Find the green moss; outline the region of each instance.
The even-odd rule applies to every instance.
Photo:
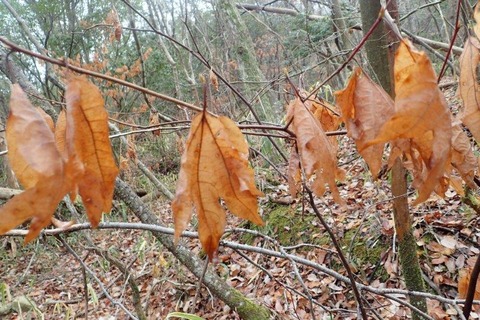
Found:
[[[237,306],[236,310],[242,319],[255,320],[263,320],[270,319],[271,315],[269,310],[263,306],[259,305],[248,299],[242,294],[236,290],[232,290],[234,297],[231,298]]]
[[[300,243],[309,243],[319,245],[328,244],[329,242],[328,235],[319,232],[317,233],[313,231],[312,223],[318,219],[312,215],[303,215],[299,213],[291,206],[287,206],[269,203],[265,207],[266,216],[264,216],[265,226],[261,227],[255,225],[248,222],[243,223],[243,227],[253,230],[256,230],[264,234],[277,239],[282,246],[288,246]],[[242,237],[242,241],[247,244],[252,244],[257,236],[245,233]],[[315,236],[317,234],[320,236]]]
[[[413,235],[411,229],[405,235],[404,239],[399,242],[399,255],[404,279],[408,290],[421,291],[425,290],[420,267],[416,250],[417,246]],[[410,296],[410,303],[422,311],[427,312],[426,299],[422,297]],[[412,315],[412,319],[417,320],[421,320],[425,318],[413,311]]]

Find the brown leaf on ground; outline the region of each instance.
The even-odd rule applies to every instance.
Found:
[[[353,138],[362,156],[365,160],[369,167],[373,177],[377,177],[382,165],[382,157],[385,143],[381,143],[365,147],[366,142],[376,137],[382,126],[392,115],[394,111],[394,103],[390,96],[378,85],[373,82],[361,69],[357,67],[350,78],[346,88],[335,93],[336,99],[336,103],[340,106],[349,137]]]
[[[53,133],[43,116],[31,104],[19,85],[14,84],[12,88],[10,103],[10,113],[7,121],[6,136],[9,149],[8,157],[9,162],[19,181],[27,190],[9,200],[0,210],[0,234],[3,234],[32,217],[32,221],[29,232],[25,239],[27,243],[40,233],[41,229],[48,225],[56,207],[67,191],[67,187],[63,180],[64,163],[56,147]]]
[[[335,182],[335,177],[341,175],[341,171],[336,165],[336,156],[332,147],[319,121],[309,110],[311,110],[310,101],[302,102],[300,98],[297,98],[291,101],[288,107],[286,121],[291,122],[290,126],[295,134],[297,139],[297,146],[300,157],[300,161],[305,171],[306,177],[309,180],[315,173],[315,179],[312,184],[312,190],[318,196],[322,196],[326,190],[327,183],[334,199],[339,205],[345,205],[345,201],[341,198]]]
[[[180,171],[175,198],[172,203],[175,226],[175,237],[177,241],[182,233],[186,228],[191,216],[193,207],[195,207],[199,222],[198,230],[201,243],[210,260],[215,256],[220,238],[224,231],[226,222],[225,211],[220,201],[221,198],[230,211],[241,218],[247,219],[262,226],[263,222],[258,213],[257,197],[263,195],[255,186],[253,169],[248,166],[248,146],[239,128],[227,117],[214,117],[203,112],[193,119],[185,151],[182,156]]]
[[[477,71],[480,60],[480,43],[478,38],[471,36],[466,40],[463,52],[459,59],[460,63],[460,74],[459,91],[460,97],[463,103],[463,108],[461,114],[461,119],[463,123],[470,131],[478,143],[480,143],[480,111],[479,107],[480,95],[480,88],[477,77],[478,77]]]
[[[446,179],[444,175],[446,169],[450,162],[451,152],[451,138],[452,134],[450,114],[444,97],[437,84],[435,73],[429,59],[424,52],[417,51],[408,40],[403,40],[400,45],[395,57],[395,88],[396,92],[395,113],[382,127],[377,137],[366,144],[364,148],[379,143],[401,139],[409,139],[398,145],[412,162],[414,178],[413,186],[418,189],[418,196],[413,204],[417,204],[427,200],[433,190],[437,190],[441,193],[445,188]]]
[[[86,208],[87,214],[92,225],[97,226],[101,218],[102,212],[108,213],[111,209],[114,185],[118,170],[114,158],[109,138],[108,115],[104,107],[104,101],[98,88],[83,77],[72,76],[68,82],[66,94],[67,111],[66,116],[67,127],[66,132],[66,144],[69,168],[74,168],[67,172],[67,176],[78,183],[78,191]],[[85,171],[78,177],[78,167],[81,163]]]

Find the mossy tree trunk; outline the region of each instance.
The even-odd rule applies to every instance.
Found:
[[[417,246],[412,231],[407,195],[407,184],[406,171],[403,166],[402,159],[398,158],[395,163],[392,169],[392,193],[395,198],[393,214],[395,222],[395,227],[399,248],[399,255],[401,268],[407,288],[416,291],[423,291],[425,290],[417,254]],[[375,74],[377,79],[384,89],[394,98],[393,77],[393,54],[389,49],[387,41],[386,32],[382,22],[381,22],[365,44],[369,62]],[[379,0],[361,0],[360,5],[363,31],[366,33],[377,19],[381,7]],[[427,312],[426,299],[421,297],[410,297],[410,302],[421,311]],[[419,313],[412,312],[412,320],[425,319]],[[395,1],[391,1],[390,4],[396,7]]]
[[[203,277],[203,284],[218,298],[224,302],[239,314],[242,319],[249,320],[263,320],[270,319],[272,315],[266,307],[260,305],[249,299],[239,291],[229,285],[213,271],[208,270]],[[127,206],[143,223],[160,225],[159,221],[130,187],[129,185],[120,179],[116,179],[115,197],[122,200]],[[173,241],[173,236],[156,232],[151,233],[158,239],[163,246],[167,249],[185,266],[198,278],[202,277],[204,262],[194,255],[185,247],[181,245],[175,245]]]

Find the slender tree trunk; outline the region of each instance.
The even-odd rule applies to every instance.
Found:
[[[262,86],[258,82],[265,81],[264,75],[259,66],[256,56],[255,47],[247,27],[235,6],[231,0],[218,0],[217,7],[222,22],[229,31],[226,37],[231,39],[230,45],[233,50],[232,52],[237,60],[241,80],[245,82],[244,88],[247,97],[251,99],[256,96],[258,88]],[[267,96],[261,96],[253,102],[253,105],[261,105],[257,110],[261,120],[270,120],[272,113],[270,109],[270,102]]]
[[[338,46],[340,51],[345,50],[349,50],[353,47],[348,33],[346,29],[347,29],[345,21],[345,17],[343,15],[341,8],[341,0],[332,0],[331,6],[332,10],[332,19],[334,24],[334,28],[339,35],[338,42],[339,40]]]
[[[395,163],[392,169],[392,193],[395,198],[393,214],[395,222],[395,227],[399,248],[399,255],[401,268],[405,281],[406,285],[409,290],[421,291],[425,290],[420,267],[417,255],[417,246],[412,231],[407,195],[407,184],[406,171],[403,166],[402,159],[398,158]],[[393,77],[393,53],[389,52],[386,34],[382,23],[381,23],[366,43],[367,56],[371,66],[379,82],[386,91],[394,98]],[[376,20],[381,7],[379,0],[362,0],[360,3],[363,30],[366,32]],[[426,299],[421,297],[410,297],[410,302],[422,311],[427,312]],[[415,312],[411,315],[414,320],[425,319]]]

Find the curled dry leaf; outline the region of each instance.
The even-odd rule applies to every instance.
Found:
[[[319,100],[315,99],[311,104],[311,108],[310,110],[314,116],[318,119],[322,127],[325,132],[329,131],[333,131],[337,130],[341,122],[341,119],[336,111],[336,107],[323,100]],[[336,136],[328,137],[336,155],[338,148],[338,141]]]
[[[209,74],[210,81],[216,92],[217,91],[218,93],[219,89],[219,84],[217,75],[214,73],[212,69],[210,69]]]
[[[149,122],[149,126],[153,127],[156,126],[160,127],[160,120],[159,115],[157,111],[151,111],[150,113]],[[152,133],[155,136],[160,136],[161,132],[161,130],[159,129],[157,130],[153,130]]]
[[[477,188],[474,182],[475,172],[478,168],[478,164],[477,159],[473,153],[470,141],[468,137],[462,129],[460,125],[454,125],[452,128],[452,157],[451,162],[453,167],[457,170],[460,175],[470,188]]]
[[[471,268],[465,268],[459,270],[458,285],[458,298],[463,299],[466,297],[471,276],[472,270]],[[476,300],[480,299],[480,277],[476,285],[474,296],[474,300]]]
[[[29,232],[25,239],[27,243],[40,233],[41,229],[48,225],[55,208],[66,193],[69,187],[68,183],[63,179],[64,171],[64,163],[56,147],[53,133],[43,116],[31,104],[19,85],[15,84],[12,88],[10,103],[10,112],[7,122],[6,135],[9,151],[8,156],[9,162],[19,181],[26,190],[8,201],[0,210],[0,235],[31,218],[32,220]]]
[[[390,96],[378,85],[373,82],[360,68],[356,67],[345,89],[335,93],[336,98],[336,102],[341,109],[343,119],[345,123],[349,137],[353,138],[360,153],[368,165],[373,176],[377,177],[382,165],[382,156],[384,148],[384,143],[381,143],[365,147],[366,143],[376,137],[382,126],[392,115],[394,111],[394,103]]]
[[[300,162],[300,158],[297,149],[296,145],[292,145],[291,149],[288,168],[288,176],[287,174],[290,195],[294,198],[297,196],[298,190],[298,186],[301,180]]]
[[[66,112],[63,108],[58,115],[54,130],[54,135],[57,148],[60,153],[64,158],[66,160],[68,156],[67,154],[66,147]]]
[[[92,225],[96,228],[101,218],[102,212],[109,213],[111,208],[115,181],[118,171],[114,158],[109,138],[108,115],[104,107],[104,101],[98,88],[83,77],[71,77],[67,83],[66,100],[67,107],[66,120],[66,144],[69,167],[77,167],[79,162],[83,167],[83,171],[78,177],[78,170],[73,170],[72,174],[78,182],[78,191],[86,208],[87,214]]]
[[[106,23],[111,25],[113,27],[114,31],[114,36],[116,41],[120,41],[123,31],[118,14],[118,12],[113,8],[108,14],[105,20]]]
[[[407,139],[397,145],[412,162],[414,178],[413,186],[418,189],[418,196],[414,203],[414,205],[427,200],[432,191],[436,190],[440,193],[445,190],[446,180],[444,176],[446,169],[450,162],[451,152],[451,139],[452,135],[450,114],[444,97],[437,85],[435,73],[426,53],[417,51],[408,40],[403,40],[395,56],[395,66],[394,70],[396,98],[395,103],[395,113],[381,128],[376,138],[366,143],[365,148],[374,144],[389,141],[397,141]]]
[[[193,207],[195,207],[199,222],[198,232],[200,240],[211,261],[216,253],[220,238],[223,233],[226,223],[225,211],[220,201],[222,199],[231,212],[240,217],[263,226],[263,222],[257,212],[258,208],[257,197],[263,194],[255,187],[253,169],[248,166],[248,145],[240,130],[235,123],[226,117],[220,117],[216,118],[205,113],[201,113],[193,119],[185,150],[182,156],[180,171],[175,198],[172,203],[175,226],[175,237],[177,241],[187,225],[191,217]]]
[[[30,230],[24,241],[28,242],[39,234],[42,228],[50,224],[52,216],[59,202],[69,192],[74,196],[78,187],[92,225],[97,226],[102,213],[110,210],[113,193],[114,181],[118,171],[114,161],[108,135],[107,114],[103,107],[103,101],[97,88],[85,79],[75,77],[70,80],[66,91],[67,112],[60,114],[54,133],[46,115],[41,113],[31,105],[25,94],[18,85],[13,85],[10,103],[10,113],[7,123],[6,133],[9,150],[9,161],[18,179],[26,190],[8,201],[0,210],[0,234],[4,233],[31,218]]]
[[[465,126],[469,129],[476,141],[480,144],[480,111],[479,107],[480,95],[480,87],[477,79],[478,75],[477,72],[480,59],[480,42],[478,38],[471,36],[466,40],[463,52],[460,58],[460,74],[459,91],[460,97],[463,103],[463,108],[461,112],[461,120]]]
[[[311,108],[310,101],[303,102],[298,97],[289,104],[287,112],[287,122],[291,122],[291,127],[297,138],[297,146],[301,164],[305,171],[306,177],[309,180],[315,173],[315,179],[312,185],[313,192],[318,196],[322,196],[326,190],[327,183],[334,199],[339,204],[344,205],[345,203],[341,197],[335,183],[335,178],[342,175],[341,169],[336,166],[336,156],[330,143],[317,118],[309,111]],[[296,161],[294,152],[292,153],[289,167],[296,167],[292,162]],[[294,176],[298,173],[292,172],[288,174]]]

